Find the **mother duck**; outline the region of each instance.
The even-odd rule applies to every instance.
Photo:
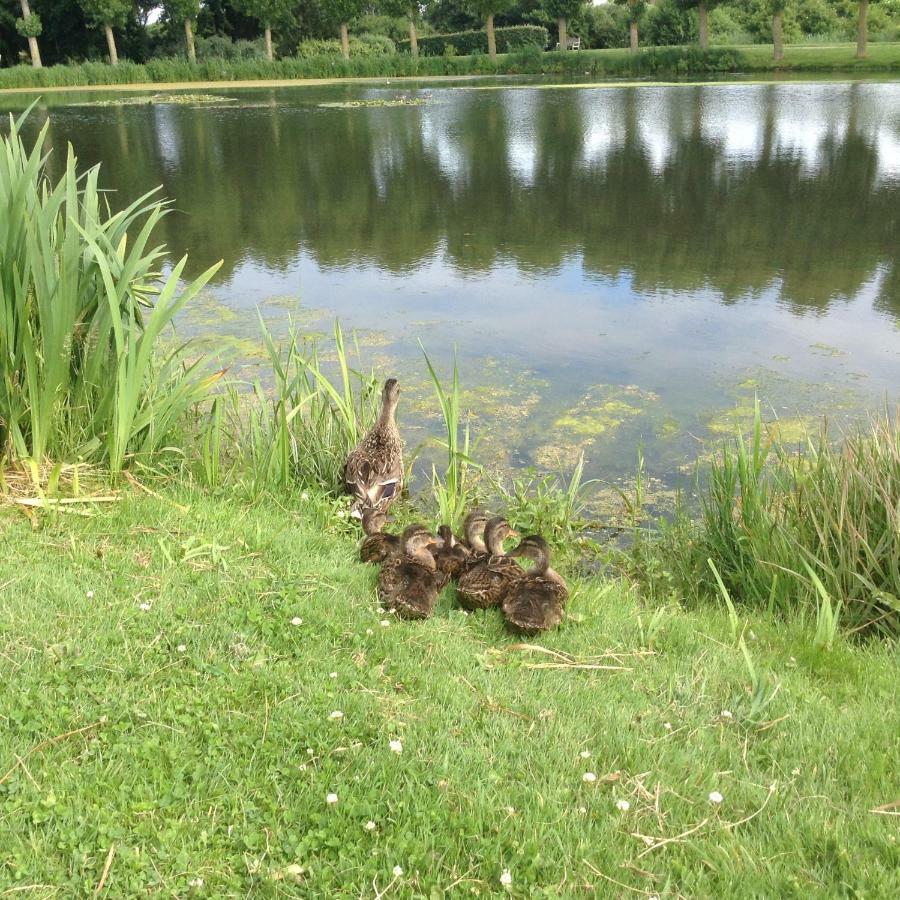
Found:
[[[385,510],[401,493],[403,482],[403,467],[402,444],[395,417],[400,391],[398,380],[390,377],[383,386],[381,412],[375,424],[348,456],[344,468],[344,479],[346,492],[354,497],[350,514],[356,518],[362,518],[363,513],[369,509]]]

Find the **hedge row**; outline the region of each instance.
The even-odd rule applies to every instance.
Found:
[[[426,56],[460,55],[464,56],[488,53],[486,30],[471,30],[458,32],[419,37],[418,42],[419,54]],[[495,29],[496,44],[498,53],[516,52],[530,46],[546,47],[548,43],[548,31],[545,27],[526,25],[528,26],[500,27]],[[397,43],[397,49],[401,52],[410,52],[410,40],[402,40]],[[447,47],[454,48],[448,53]]]

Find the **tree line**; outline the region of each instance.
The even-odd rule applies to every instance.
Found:
[[[644,24],[653,28],[652,43],[687,43],[695,40],[704,48],[709,48],[712,26],[772,42],[776,59],[783,57],[784,40],[839,29],[845,34],[852,27],[857,36],[857,56],[865,57],[872,18],[879,29],[892,28],[900,32],[900,0],[610,0],[607,6],[593,6],[585,0],[0,0],[0,57],[3,64],[14,64],[26,48],[33,66],[64,62],[106,55],[114,65],[121,54],[137,61],[177,46],[193,61],[197,56],[195,36],[220,36],[233,40],[260,40],[267,58],[291,54],[303,38],[338,38],[345,57],[350,55],[350,33],[355,30],[409,37],[411,54],[418,54],[417,34],[484,28],[490,56],[496,57],[495,27],[502,25],[539,24],[555,30],[560,50],[566,50],[570,34],[578,33],[592,46],[608,46],[620,42],[624,23],[632,50],[640,48]]]

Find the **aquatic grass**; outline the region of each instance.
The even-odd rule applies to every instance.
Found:
[[[190,408],[204,396],[222,373],[209,373],[199,361],[188,362],[189,345],[161,347],[177,313],[214,276],[218,263],[183,287],[180,282],[187,258],[180,259],[165,278],[158,271],[165,260],[164,247],[151,245],[152,234],[169,207],[151,191],[116,213],[110,211],[99,186],[99,165],[79,175],[75,156],[70,147],[63,176],[54,184],[46,177],[44,149],[49,123],[45,123],[31,149],[26,149],[20,133],[30,111],[11,121],[0,151],[0,364],[0,444],[7,455],[18,458],[81,460],[104,463],[115,476],[132,456],[148,457],[164,447]]]
[[[472,458],[471,435],[468,418],[462,424],[461,391],[458,363],[455,353],[449,387],[443,383],[420,340],[419,343],[443,418],[445,439],[435,441],[446,453],[446,466],[443,474],[439,474],[436,465],[432,467],[431,488],[441,522],[458,529],[472,504],[473,494],[472,471],[481,468]]]
[[[896,415],[883,414],[834,442],[825,426],[817,438],[809,437],[799,448],[786,445],[775,436],[764,436],[758,408],[750,437],[738,436],[698,472],[699,518],[692,521],[690,510],[682,509],[657,531],[638,531],[631,555],[632,570],[653,596],[677,596],[690,602],[722,597],[777,613],[807,610],[815,620],[816,644],[828,647],[839,624],[851,631],[897,636],[900,632],[900,431]]]
[[[588,523],[585,516],[589,498],[589,488],[596,480],[583,481],[584,458],[582,454],[568,479],[557,473],[539,475],[532,473],[512,479],[509,485],[500,480],[495,484],[500,502],[520,531],[527,534],[539,533],[552,542],[558,544],[573,538],[585,529]]]

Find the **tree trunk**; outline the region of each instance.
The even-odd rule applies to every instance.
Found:
[[[774,13],[772,27],[773,37],[774,59],[777,62],[783,61],[784,55],[783,11],[779,10]]]
[[[859,0],[858,36],[856,58],[861,59],[865,59],[867,55],[869,0]]]
[[[273,61],[274,57],[271,26],[267,23],[264,28],[264,35],[266,56],[269,61]]]
[[[37,38],[33,37],[27,37],[33,68],[42,68],[42,63]],[[30,8],[27,0],[21,0],[22,15],[24,20],[28,20],[31,16]]]
[[[343,21],[340,25],[340,29],[341,51],[344,58],[349,59],[350,55],[349,40],[348,23]]]
[[[700,45],[703,50],[708,50],[709,46],[709,35],[708,10],[706,0],[700,0],[698,8],[699,22],[699,39]]]
[[[409,19],[409,27],[410,49],[412,57],[416,58],[419,54],[417,36],[417,31],[415,21],[411,16]]]
[[[563,51],[567,51],[567,21],[565,17],[559,17],[558,22],[559,50]]]
[[[630,22],[630,50],[635,53],[639,50],[639,41],[638,24],[636,20],[632,19]]]
[[[196,62],[196,51],[192,23],[190,19],[186,17],[184,24],[187,52],[188,59],[192,62]]]
[[[109,58],[112,65],[118,65],[118,58],[115,40],[112,28],[110,24],[106,23],[104,27],[108,48]]]
[[[487,15],[486,25],[488,49],[488,53],[491,60],[496,62],[497,57],[495,33],[494,32],[494,13]]]

